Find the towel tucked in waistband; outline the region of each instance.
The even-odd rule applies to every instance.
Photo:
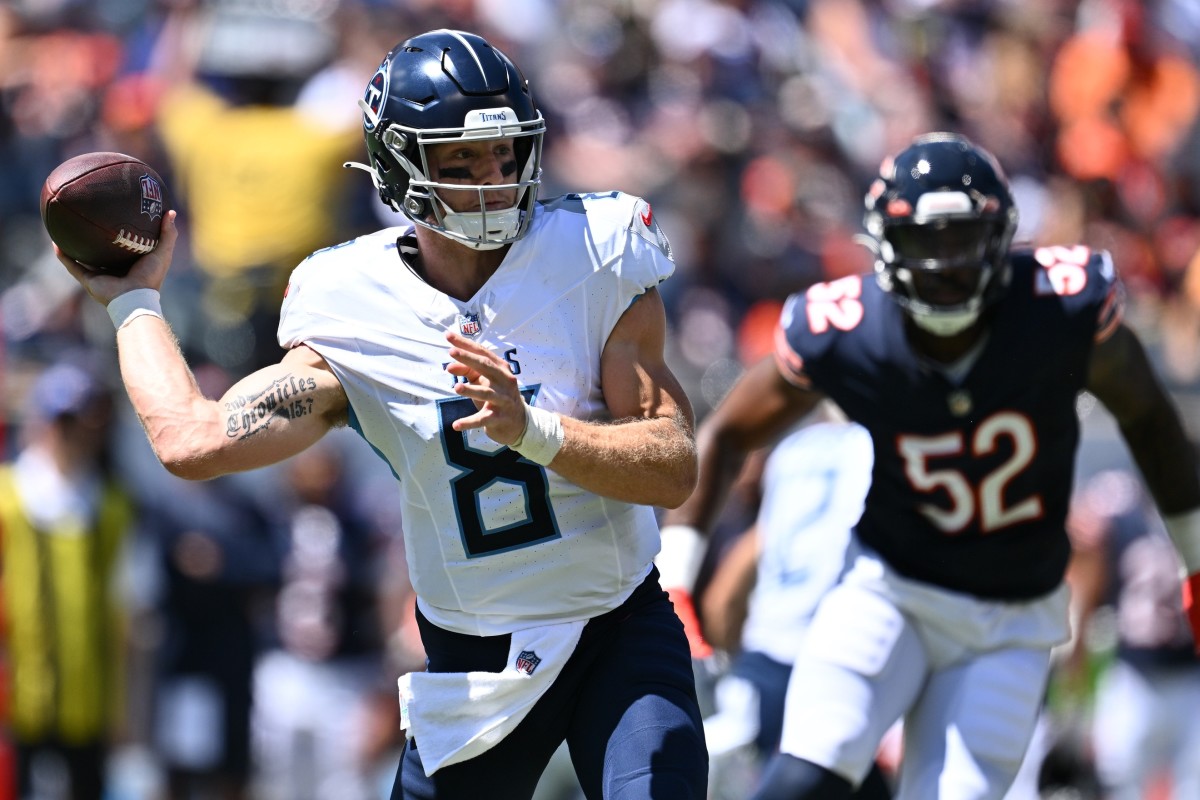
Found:
[[[554,682],[579,642],[586,620],[532,628],[512,633],[506,666],[501,672],[415,672],[401,676],[398,682],[402,725],[409,737],[417,740],[426,775],[431,775],[442,767],[470,759],[488,750],[502,740],[522,721],[536,702]]]

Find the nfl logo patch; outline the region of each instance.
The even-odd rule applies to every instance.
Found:
[[[461,333],[466,336],[473,336],[478,335],[481,331],[481,326],[478,314],[461,314],[457,316],[458,326]]]
[[[516,659],[515,665],[518,670],[528,675],[532,675],[535,670],[540,663],[541,659],[534,651],[521,651]]]
[[[161,217],[163,213],[163,194],[161,185],[151,175],[142,175],[140,179],[141,197],[141,212],[150,216],[151,220]]]

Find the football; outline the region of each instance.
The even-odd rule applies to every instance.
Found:
[[[117,152],[91,152],[68,159],[53,170],[42,187],[40,205],[42,220],[51,239],[68,256],[94,270],[123,276],[138,258],[152,251],[158,243],[166,201],[163,181],[156,171],[140,159]]]

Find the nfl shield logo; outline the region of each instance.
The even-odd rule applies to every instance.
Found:
[[[467,313],[458,315],[457,319],[460,332],[466,336],[474,336],[479,334],[481,330],[481,326],[478,314]]]
[[[515,665],[517,669],[527,675],[531,675],[540,663],[541,660],[534,651],[521,651],[517,657]]]
[[[164,204],[162,186],[151,176],[147,174],[140,177],[141,199],[141,213],[148,214],[152,220],[162,217]]]

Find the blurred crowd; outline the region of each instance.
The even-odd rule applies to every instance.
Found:
[[[289,272],[306,254],[402,219],[380,205],[371,183],[342,163],[363,158],[358,100],[383,54],[405,37],[440,26],[477,31],[523,66],[548,123],[543,193],[618,189],[647,198],[673,244],[679,269],[662,288],[671,327],[670,356],[700,416],[709,411],[748,362],[765,355],[782,299],[814,282],[871,268],[870,254],[858,245],[863,196],[883,157],[929,129],[961,130],[997,155],[1008,170],[1021,213],[1020,241],[1110,249],[1129,289],[1129,315],[1200,437],[1200,5],[1193,0],[9,0],[0,6],[0,407],[5,466],[0,476],[4,639],[0,800],[15,796],[16,750],[31,752],[37,798],[57,798],[67,775],[90,776],[110,800],[151,798],[372,798],[389,788],[397,744],[395,677],[419,666],[392,489],[366,447],[351,434],[277,468],[197,485],[174,480],[155,461],[119,387],[110,321],[55,261],[39,217],[40,185],[58,162],[86,151],[111,150],[138,156],[162,174],[182,235],[162,303],[205,392],[218,397],[233,377],[279,358],[274,325]],[[1080,479],[1130,467],[1111,425],[1085,398]],[[1080,638],[1093,652],[1073,651],[1063,719],[1076,721],[1089,696],[1079,676],[1117,650],[1117,637]],[[1087,765],[1094,743],[1060,734],[1058,756]],[[58,532],[49,545],[23,540],[20,519]],[[63,678],[14,688],[11,675],[49,675],[54,658]],[[752,516],[751,493],[729,513],[731,529]]]

